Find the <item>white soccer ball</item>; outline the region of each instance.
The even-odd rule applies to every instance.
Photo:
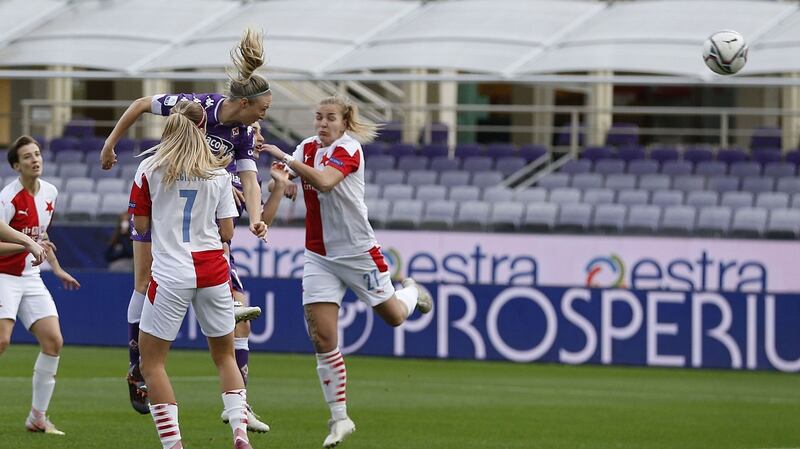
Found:
[[[703,57],[706,64],[710,69],[716,73],[723,75],[730,75],[739,72],[744,66],[747,60],[748,47],[742,35],[735,31],[726,30],[716,32],[707,38],[703,45]]]

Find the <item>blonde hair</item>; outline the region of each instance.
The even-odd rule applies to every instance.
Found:
[[[231,50],[231,57],[234,67],[228,70],[229,81],[228,85],[229,97],[236,99],[240,98],[251,99],[269,93],[270,89],[269,83],[263,76],[253,73],[264,64],[263,45],[262,33],[246,27],[238,45]]]
[[[335,105],[339,107],[346,125],[346,130],[361,143],[368,143],[374,140],[378,133],[379,125],[367,123],[361,120],[357,105],[352,102],[348,97],[337,95],[326,98],[320,101],[319,105]]]
[[[206,140],[204,129],[198,127],[205,122],[205,112],[202,106],[194,101],[182,100],[173,107],[167,120],[161,141],[153,150],[153,169],[163,168],[165,172],[163,179],[165,184],[170,185],[182,176],[194,178],[209,179],[214,176],[212,172],[221,168],[225,168],[231,161],[230,155],[219,157],[212,152]]]

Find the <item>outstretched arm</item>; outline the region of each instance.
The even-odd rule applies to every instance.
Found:
[[[3,243],[0,243],[0,255],[5,255],[17,253],[26,250],[32,253],[36,261],[35,264],[40,264],[46,257],[44,248],[37,243],[27,235],[14,229],[5,222],[0,221],[0,239]]]
[[[271,225],[276,215],[287,185],[291,183],[288,178],[288,175],[283,164],[275,161],[272,165],[270,173],[272,178],[270,194],[263,209],[261,218],[268,226]]]
[[[301,161],[293,160],[286,165],[310,184],[317,190],[321,192],[329,192],[346,177],[341,171],[331,167],[326,167],[321,171],[305,164]],[[288,155],[276,146],[267,144],[262,145],[273,157],[279,161],[286,161]]]
[[[116,155],[114,148],[118,142],[138,119],[143,114],[151,111],[151,107],[152,97],[149,96],[140,98],[134,101],[123,114],[106,140],[100,155],[102,168],[108,170],[116,163]]]

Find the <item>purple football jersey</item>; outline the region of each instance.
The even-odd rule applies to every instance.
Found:
[[[232,175],[233,185],[241,190],[241,183],[236,173],[244,171],[257,171],[253,148],[253,137],[251,128],[247,125],[242,124],[232,125],[227,125],[220,122],[218,116],[220,106],[226,97],[219,94],[159,94],[152,97],[151,109],[152,113],[160,115],[167,116],[178,101],[184,100],[195,101],[203,106],[207,115],[206,139],[211,149],[217,154],[232,155],[233,160],[227,169]]]

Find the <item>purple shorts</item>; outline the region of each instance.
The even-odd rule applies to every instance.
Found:
[[[149,230],[144,234],[138,234],[135,230],[133,223],[133,216],[131,216],[130,221],[130,233],[132,241],[144,242],[151,243],[151,235]]]
[[[244,288],[242,283],[238,275],[232,250],[229,255],[230,277],[230,281],[232,289],[239,292],[244,293]]]

